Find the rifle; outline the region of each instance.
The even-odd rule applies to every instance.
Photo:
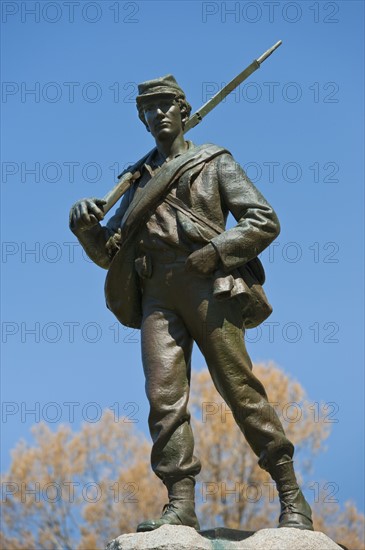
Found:
[[[252,74],[253,72],[257,70],[264,61],[283,43],[280,40],[258,58],[256,59],[217,93],[189,118],[184,128],[184,134],[199,124],[208,113],[213,109],[230,93]],[[140,177],[140,173],[137,169],[145,162],[151,151],[129,168],[128,171],[122,174],[117,184],[102,198],[107,202],[103,206],[104,213],[108,212],[131,186],[134,181]]]

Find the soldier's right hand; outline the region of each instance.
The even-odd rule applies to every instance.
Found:
[[[106,202],[104,199],[88,198],[77,201],[71,208],[69,220],[70,229],[75,232],[87,230],[98,224],[104,217],[103,206]]]

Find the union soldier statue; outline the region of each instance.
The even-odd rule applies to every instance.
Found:
[[[195,478],[202,465],[194,452],[194,442],[188,407],[192,348],[195,340],[204,357],[216,388],[231,410],[236,422],[256,455],[260,466],[269,472],[277,487],[281,505],[279,526],[313,530],[311,510],[297,483],[292,460],[294,449],[268,400],[264,387],[254,374],[244,340],[245,328],[256,326],[270,314],[271,308],[262,289],[265,274],[257,257],[278,236],[280,228],[275,212],[226,149],[210,144],[197,146],[184,138],[184,127],[192,110],[184,94],[172,74],[140,84],[137,105],[139,117],[155,140],[156,147],[138,166],[138,175],[123,198],[119,207],[106,225],[102,226],[104,200],[83,198],[73,206],[70,213],[70,227],[91,259],[98,265],[108,270],[105,288],[107,305],[123,325],[140,328],[143,366],[146,380],[146,391],[150,406],[149,427],[153,443],[151,461],[153,470],[167,488],[168,500],[159,519],[147,519],[138,525],[137,531],[151,531],[164,524],[183,525],[199,528],[194,502]],[[237,222],[233,229],[224,229],[229,212]]]

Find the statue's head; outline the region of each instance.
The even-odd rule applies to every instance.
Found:
[[[144,124],[149,132],[150,130],[145,114],[146,110],[152,105],[156,105],[160,104],[166,106],[170,103],[174,103],[179,107],[181,115],[182,127],[183,127],[189,118],[191,111],[191,106],[187,101],[183,91],[172,74],[166,75],[166,76],[144,82],[138,85],[138,90],[139,94],[136,99],[139,118]]]

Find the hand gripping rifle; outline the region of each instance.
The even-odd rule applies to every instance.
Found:
[[[189,118],[184,128],[184,134],[199,124],[207,114],[219,104],[230,93],[252,74],[253,72],[257,70],[264,61],[283,43],[280,40],[254,61],[225,86]],[[111,191],[108,192],[103,199],[107,202],[103,206],[104,213],[108,212],[131,186],[134,181],[140,177],[140,173],[137,168],[147,159],[150,152],[132,166],[123,174],[118,182]]]

